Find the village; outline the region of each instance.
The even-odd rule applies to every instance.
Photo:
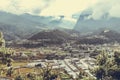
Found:
[[[99,67],[96,64],[96,56],[102,52],[103,51],[107,52],[110,55],[108,56],[113,56],[115,51],[119,51],[120,50],[120,46],[118,43],[110,44],[97,45],[81,44],[75,44],[72,42],[69,43],[65,43],[61,45],[48,46],[44,47],[34,48],[25,49],[27,48],[6,48],[11,51],[10,58],[8,53],[5,54],[9,56],[4,58],[8,58],[7,67],[4,63],[4,65],[0,64],[1,66],[0,72],[1,70],[0,80],[10,80],[17,76],[17,77],[15,80],[21,76],[19,75],[28,75],[33,74],[38,76],[39,74],[39,78],[34,79],[37,80],[46,80],[41,78],[43,73],[42,74],[41,70],[52,70],[52,76],[54,72],[54,75],[51,80],[61,80],[60,78],[61,76],[58,74],[62,74],[62,80],[63,79],[67,80],[67,79],[71,80],[75,80],[80,79],[81,76],[83,78],[88,77],[94,79],[96,79],[95,74],[91,71],[93,70],[97,67]],[[1,49],[4,48],[5,48],[5,40],[3,39],[2,32],[1,35]],[[6,77],[3,71],[5,70],[9,70],[8,71],[8,73]],[[1,51],[0,59],[3,60],[3,55]],[[9,71],[14,70],[14,74],[10,73],[9,72]],[[25,79],[23,80],[30,80],[24,77]],[[40,70],[40,72],[38,72],[39,70]],[[57,75],[57,77],[54,76]],[[67,75],[67,77],[64,76]],[[33,75],[32,77],[34,77]],[[37,68],[37,71],[36,70]],[[55,73],[54,71],[55,70]],[[18,75],[15,75],[16,74]]]

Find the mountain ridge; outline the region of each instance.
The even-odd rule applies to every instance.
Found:
[[[85,33],[94,32],[103,28],[106,29],[114,30],[119,32],[120,28],[120,22],[119,24],[120,18],[113,17],[109,17],[108,14],[105,15],[99,19],[96,19],[96,20],[92,18],[88,18],[93,14],[91,13],[90,13],[83,11],[83,13],[81,13],[78,20],[77,21],[76,25],[74,26],[74,30],[76,30],[82,33]]]
[[[43,30],[48,30],[48,29],[52,30],[53,29],[57,29],[61,28],[65,26],[70,26],[68,25],[74,24],[72,22],[64,20],[60,21],[58,19],[54,19],[54,17],[50,16],[49,17],[39,16],[29,14],[25,14],[17,15],[9,13],[3,12],[0,11],[0,28],[3,29],[4,29],[4,34],[6,38],[6,40],[12,40],[20,38],[18,39],[24,39],[32,34],[37,33]],[[52,23],[54,21],[59,21],[55,23],[56,24]],[[4,26],[6,26],[8,29],[6,30]],[[13,26],[12,29],[10,29],[11,27],[8,26]],[[8,30],[9,28],[10,30]]]

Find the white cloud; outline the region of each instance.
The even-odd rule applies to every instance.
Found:
[[[120,4],[117,4],[113,6],[112,7],[109,11],[110,16],[115,17],[120,17]]]
[[[96,3],[97,0],[57,0],[51,4],[48,8],[44,9],[40,15],[42,15],[47,16],[45,15],[50,16],[56,16],[60,15],[71,16],[75,13],[79,12],[83,10]]]
[[[34,14],[37,9],[39,13],[42,9],[46,8],[50,3],[48,2],[53,0],[0,0],[0,10],[3,11],[4,11],[12,13],[17,14],[29,13]]]
[[[120,17],[120,0],[98,0],[98,1],[95,5],[91,6],[93,12],[91,16],[89,16],[89,18],[98,19],[99,19],[105,15],[106,14],[108,14],[109,17]]]
[[[2,11],[11,12],[9,13],[19,14],[28,13],[37,15],[48,16],[56,16],[63,15],[67,17],[67,19],[72,20],[72,15],[79,12],[80,13],[85,10],[89,8],[92,8],[93,12],[91,16],[88,16],[94,18],[94,19],[98,19],[102,17],[104,14],[108,13],[110,17],[120,17],[120,0],[0,0],[0,10]]]
[[[95,3],[98,0],[0,0],[0,10],[13,13],[17,14],[28,13],[34,13],[34,11],[39,10],[39,11],[42,10],[41,15],[46,15],[44,16],[49,15],[47,16],[51,15],[49,16],[62,15],[71,16],[73,14],[77,12],[85,9],[89,6]]]

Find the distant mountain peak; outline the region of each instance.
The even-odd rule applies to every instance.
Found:
[[[109,18],[109,19],[104,17],[104,19],[95,20],[93,19],[85,19],[87,15],[88,16],[90,14],[86,14],[84,15],[80,15],[80,16],[74,28],[76,30],[82,33],[94,32],[103,28],[104,28],[117,31],[119,32],[120,30],[120,22],[119,24],[120,18]]]

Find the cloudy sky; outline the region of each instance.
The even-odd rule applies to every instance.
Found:
[[[10,12],[11,13],[18,14],[18,15],[20,14],[27,13],[35,15],[46,16],[56,16],[63,15],[67,17],[67,19],[73,20],[72,15],[73,15],[77,13],[79,13],[79,14],[83,11],[89,8],[90,9],[92,10],[92,15],[88,17],[91,18],[96,19],[100,19],[101,17],[102,16],[107,13],[108,15],[109,13],[109,17],[120,17],[120,0],[0,0],[0,11]]]

